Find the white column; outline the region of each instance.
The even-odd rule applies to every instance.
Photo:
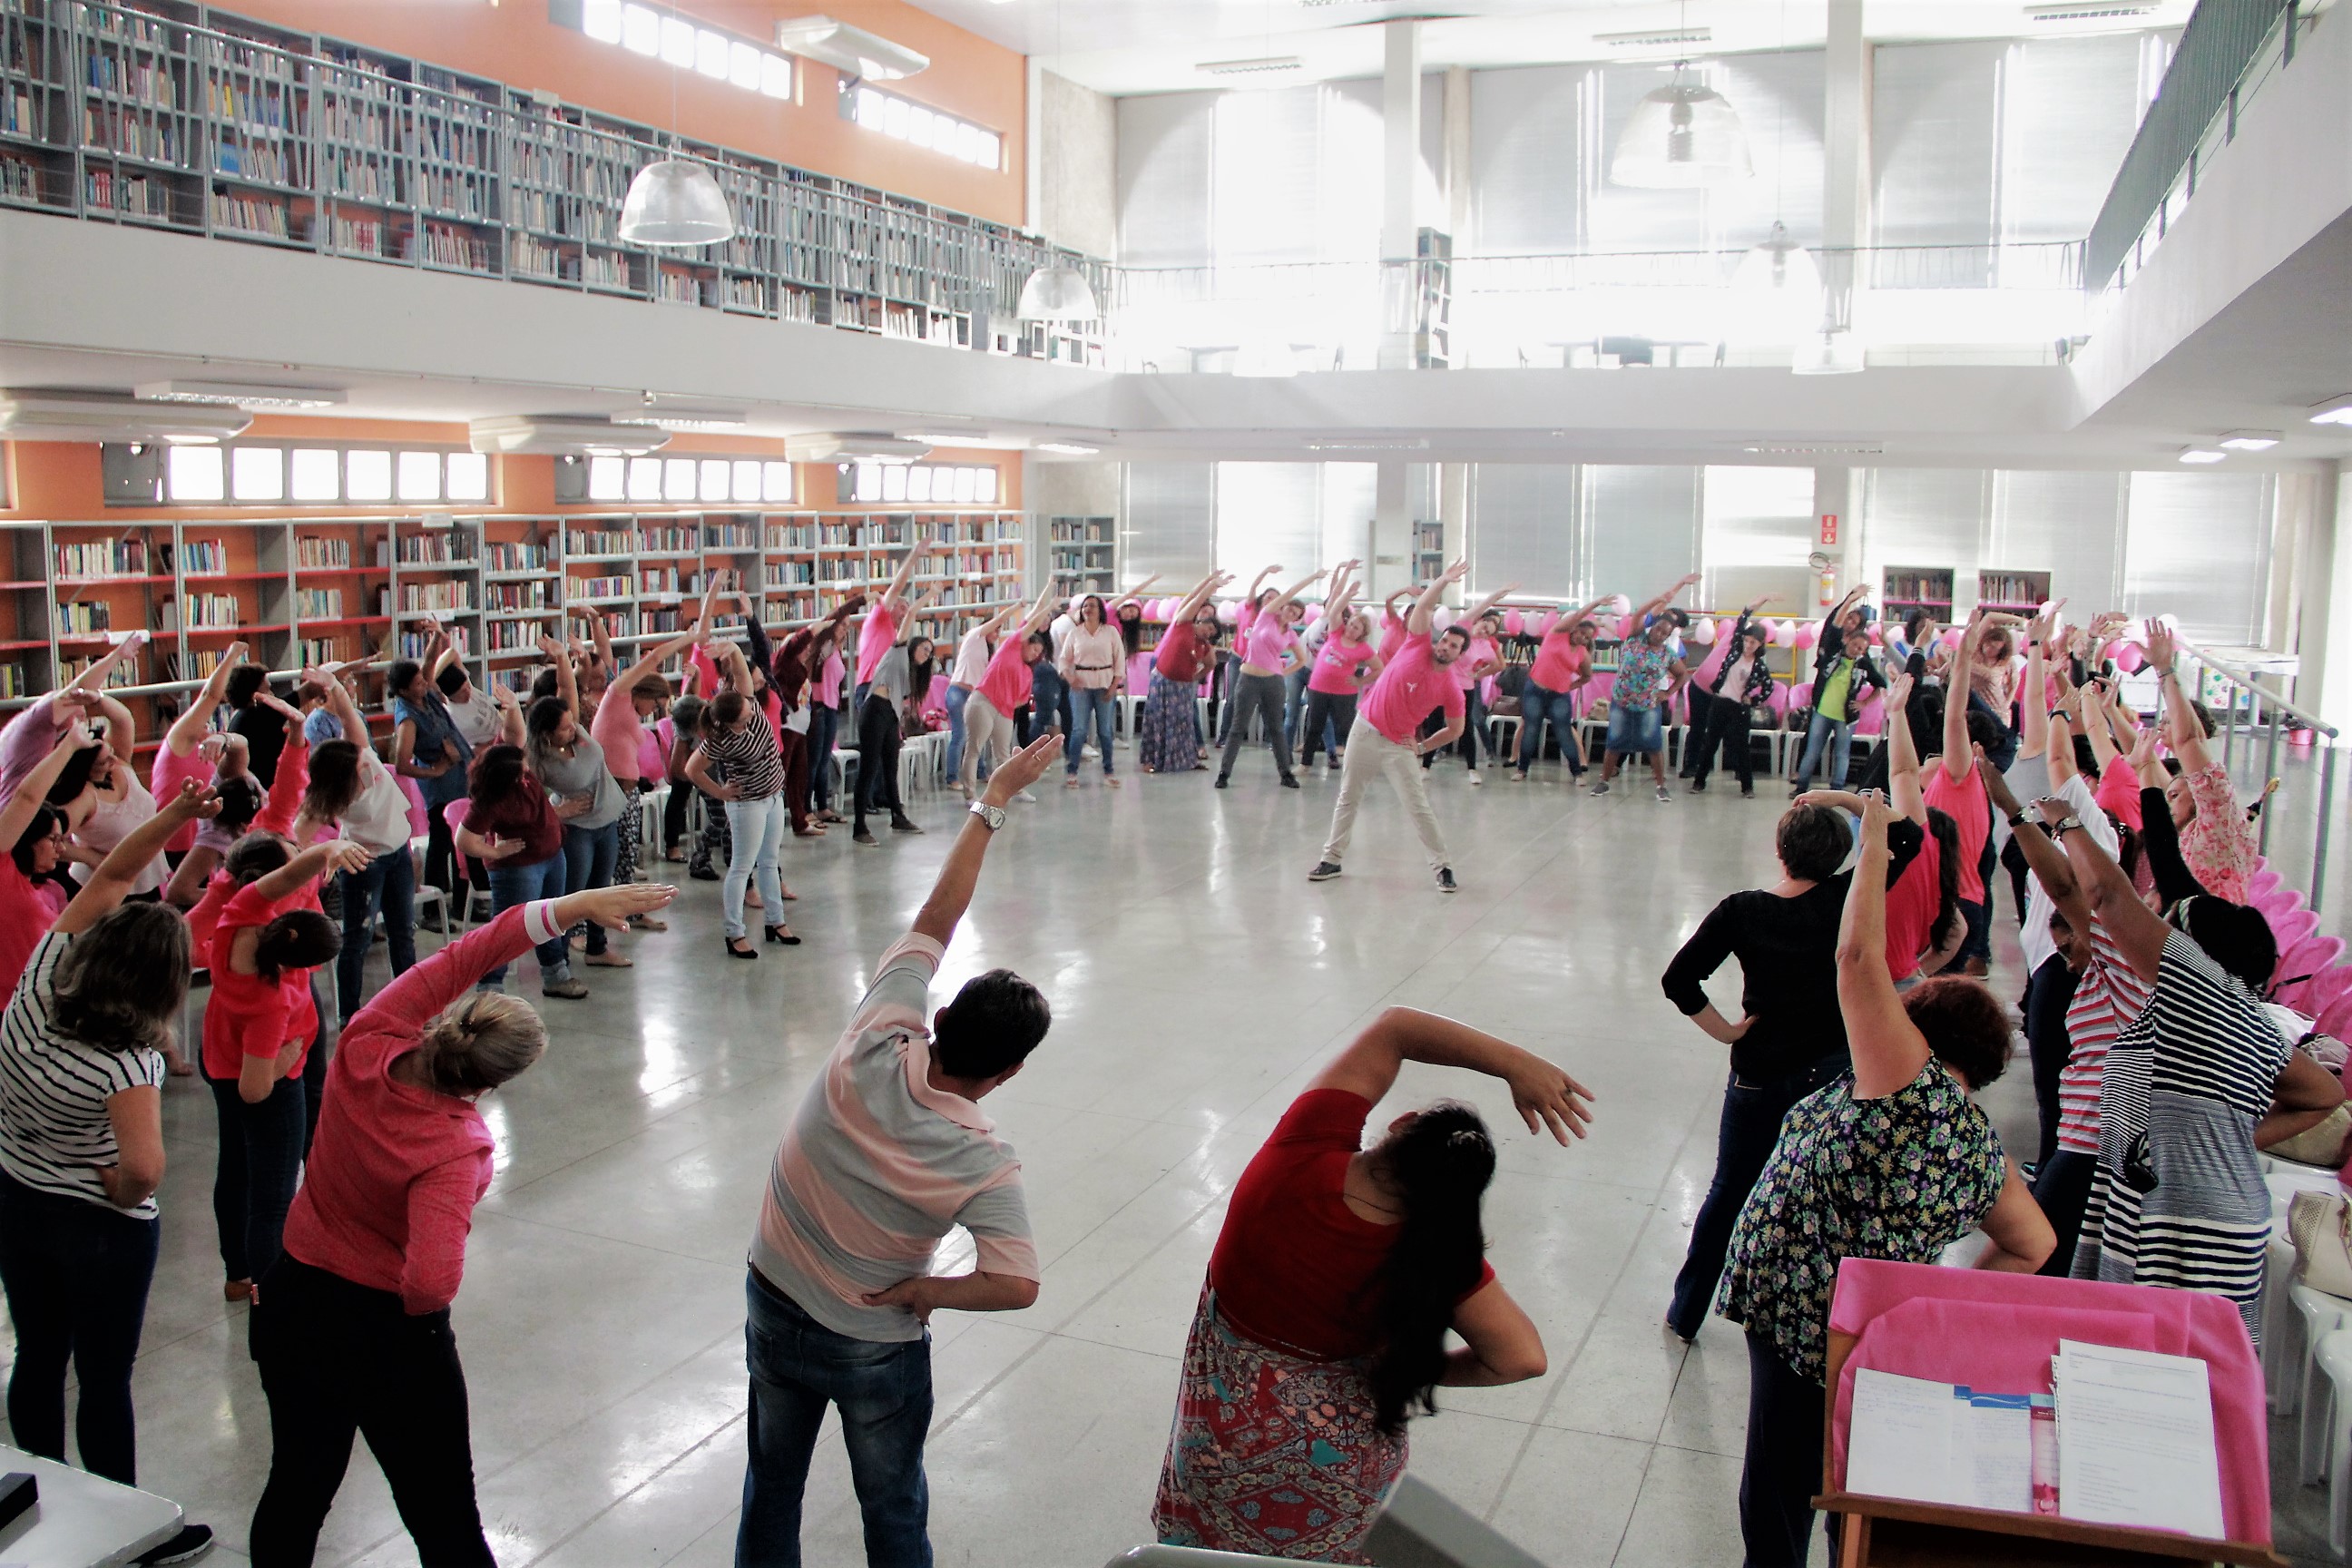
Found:
[[[1421,133],[1421,51],[1417,20],[1384,22],[1383,121],[1383,199],[1381,237],[1383,329],[1379,354],[1380,368],[1410,368],[1412,363],[1412,280],[1420,216],[1415,207]]]
[[[1365,596],[1374,601],[1407,585],[1411,582],[1412,519],[1411,502],[1410,465],[1401,460],[1383,460],[1376,465],[1375,512],[1365,575]]]
[[[2297,653],[2301,663],[2293,691],[2301,704],[2316,710],[2326,722],[2352,737],[2352,464],[2338,460],[2323,479],[2315,504],[2315,521],[2304,559]]]
[[[1828,0],[1823,113],[1824,168],[1822,248],[1822,270],[1825,289],[1824,329],[1850,327],[1852,293],[1856,282],[1851,252],[1866,241],[1871,176],[1870,146],[1871,47],[1864,33],[1864,0]]]

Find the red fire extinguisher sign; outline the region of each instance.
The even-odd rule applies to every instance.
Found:
[[[1838,527],[1839,520],[1837,514],[1820,514],[1820,543],[1825,546],[1835,545],[1838,542]]]

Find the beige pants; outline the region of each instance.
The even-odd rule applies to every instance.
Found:
[[[1414,746],[1388,740],[1360,712],[1348,735],[1340,787],[1329,835],[1320,858],[1336,865],[1341,862],[1350,841],[1360,798],[1377,774],[1384,774],[1412,820],[1433,871],[1450,865],[1448,848],[1426,795],[1425,775]]]
[[[1012,716],[1002,713],[975,688],[967,700],[964,717],[966,736],[960,769],[960,781],[968,795],[974,789],[983,750],[993,747],[991,767],[1002,766],[1014,749],[1015,726]]]

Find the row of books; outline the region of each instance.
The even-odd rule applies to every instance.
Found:
[[[548,564],[547,547],[539,544],[488,542],[483,545],[483,563],[486,569],[494,572],[533,571],[544,570]]]
[[[57,573],[60,577],[90,578],[115,576],[142,576],[149,574],[149,554],[146,541],[136,537],[109,541],[58,544],[53,548]]]
[[[305,535],[297,537],[294,542],[295,564],[297,568],[349,568],[352,564],[351,540],[342,537]]]
[[[158,629],[167,632],[178,631],[184,624],[190,628],[234,628],[244,623],[245,617],[237,596],[232,594],[190,594],[184,599],[166,597],[158,608]]]
[[[213,226],[283,239],[294,237],[289,206],[278,201],[215,191],[209,198],[209,209]]]
[[[112,170],[99,168],[85,171],[85,200],[88,206],[163,219],[171,217],[171,188],[161,179],[140,173],[118,177]]]
[[[316,620],[341,619],[343,615],[343,596],[341,589],[298,588],[293,596],[294,615],[298,620]]]

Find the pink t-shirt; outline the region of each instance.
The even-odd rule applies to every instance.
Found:
[[[1030,699],[1034,684],[1033,671],[1022,655],[1026,635],[1017,628],[1007,635],[992,658],[977,689],[1002,715],[1009,716]]]
[[[151,774],[151,794],[159,805],[177,798],[184,782],[194,782],[207,786],[214,782],[215,768],[199,748],[193,748],[185,757],[174,755],[166,742],[156,753]],[[166,852],[183,852],[193,847],[200,823],[192,819],[174,833],[165,845]]]
[[[879,665],[896,641],[898,627],[897,616],[887,600],[868,613],[858,634],[857,681],[861,686],[871,682]]]
[[[1470,689],[1479,679],[1471,672],[1486,662],[1499,659],[1499,647],[1493,639],[1479,636],[1473,636],[1467,647],[1450,668],[1457,682],[1465,690]]]
[[[1293,632],[1279,615],[1265,615],[1255,618],[1244,643],[1244,661],[1265,671],[1278,672],[1283,668],[1283,654],[1295,639]]]
[[[1362,698],[1360,714],[1388,740],[1400,744],[1411,744],[1423,720],[1441,707],[1450,718],[1464,715],[1466,706],[1464,689],[1449,671],[1435,664],[1430,635],[1408,635],[1395,655]]]
[[[627,692],[616,688],[607,691],[590,723],[590,733],[603,750],[605,765],[616,783],[625,787],[640,782],[643,775],[640,740],[647,735]]]
[[[1391,661],[1408,636],[1407,624],[1403,618],[1384,611],[1382,625],[1382,637],[1377,651],[1383,666]]]
[[[1360,691],[1359,670],[1372,655],[1368,645],[1334,637],[1327,639],[1318,651],[1308,679],[1309,689],[1330,695],[1350,695]]]
[[[845,663],[837,640],[830,648],[820,672],[816,689],[810,700],[817,705],[835,709],[841,705],[841,695],[845,668]]]
[[[1590,650],[1572,642],[1573,626],[1558,625],[1558,621],[1544,633],[1528,678],[1536,684],[1557,694],[1570,691],[1590,663]]]

